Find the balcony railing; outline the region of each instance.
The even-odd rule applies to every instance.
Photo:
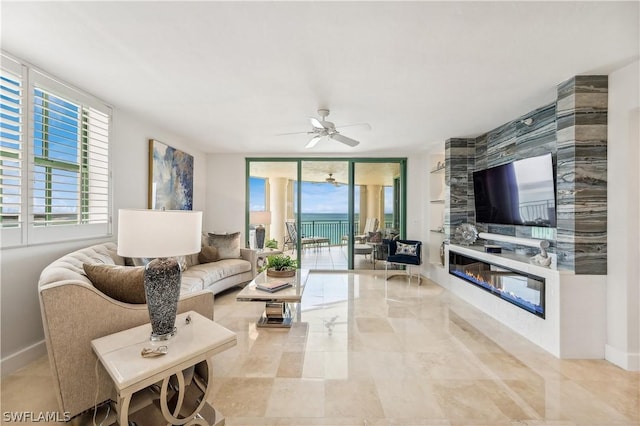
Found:
[[[302,221],[300,227],[302,237],[324,237],[330,239],[330,245],[340,245],[347,242],[343,240],[343,236],[347,236],[349,233],[349,221],[345,221],[339,220],[335,221],[327,220],[317,220],[312,221]],[[392,221],[384,222],[384,227],[388,228],[392,227]],[[359,229],[359,221],[354,222],[354,229]]]

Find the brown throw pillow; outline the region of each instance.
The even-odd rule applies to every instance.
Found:
[[[229,234],[215,234],[209,233],[209,238],[208,245],[215,247],[218,251],[218,255],[220,259],[231,259],[240,258],[240,232]]]
[[[89,279],[97,289],[112,298],[122,302],[134,304],[146,304],[146,298],[144,288],[144,267],[135,267],[101,264],[83,264],[84,271]]]
[[[201,264],[213,262],[220,260],[217,248],[212,246],[202,246],[200,253],[198,255],[198,262]]]

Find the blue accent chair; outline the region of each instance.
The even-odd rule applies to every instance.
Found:
[[[396,276],[404,276],[402,275],[388,275],[388,268],[389,264],[402,265],[406,266],[406,272],[409,277],[409,283],[411,282],[412,274],[412,267],[418,266],[417,279],[418,277],[418,285],[421,285],[421,276],[419,267],[422,263],[421,248],[423,242],[416,240],[384,240],[383,243],[388,244],[388,254],[385,265],[385,281]]]

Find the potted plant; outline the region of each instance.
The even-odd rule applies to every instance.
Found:
[[[274,277],[290,277],[294,276],[297,268],[297,261],[286,255],[274,255],[267,257],[267,261],[262,270],[266,269],[266,275]]]
[[[278,248],[278,243],[276,239],[271,239],[265,242],[265,248],[269,248],[276,249]]]

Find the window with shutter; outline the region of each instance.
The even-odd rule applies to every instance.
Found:
[[[0,226],[3,230],[3,240],[12,245],[21,240],[23,221],[22,199],[23,155],[24,136],[23,127],[24,120],[23,113],[24,105],[23,76],[24,72],[21,64],[9,58],[3,56],[0,71]]]
[[[37,70],[30,69],[19,78],[6,67],[3,54],[2,73],[2,158],[2,185],[0,185],[3,247],[109,235],[111,230],[110,221],[111,212],[109,154],[110,108],[93,98]],[[28,108],[24,102],[25,86],[28,94]],[[25,128],[29,143],[25,145]]]

